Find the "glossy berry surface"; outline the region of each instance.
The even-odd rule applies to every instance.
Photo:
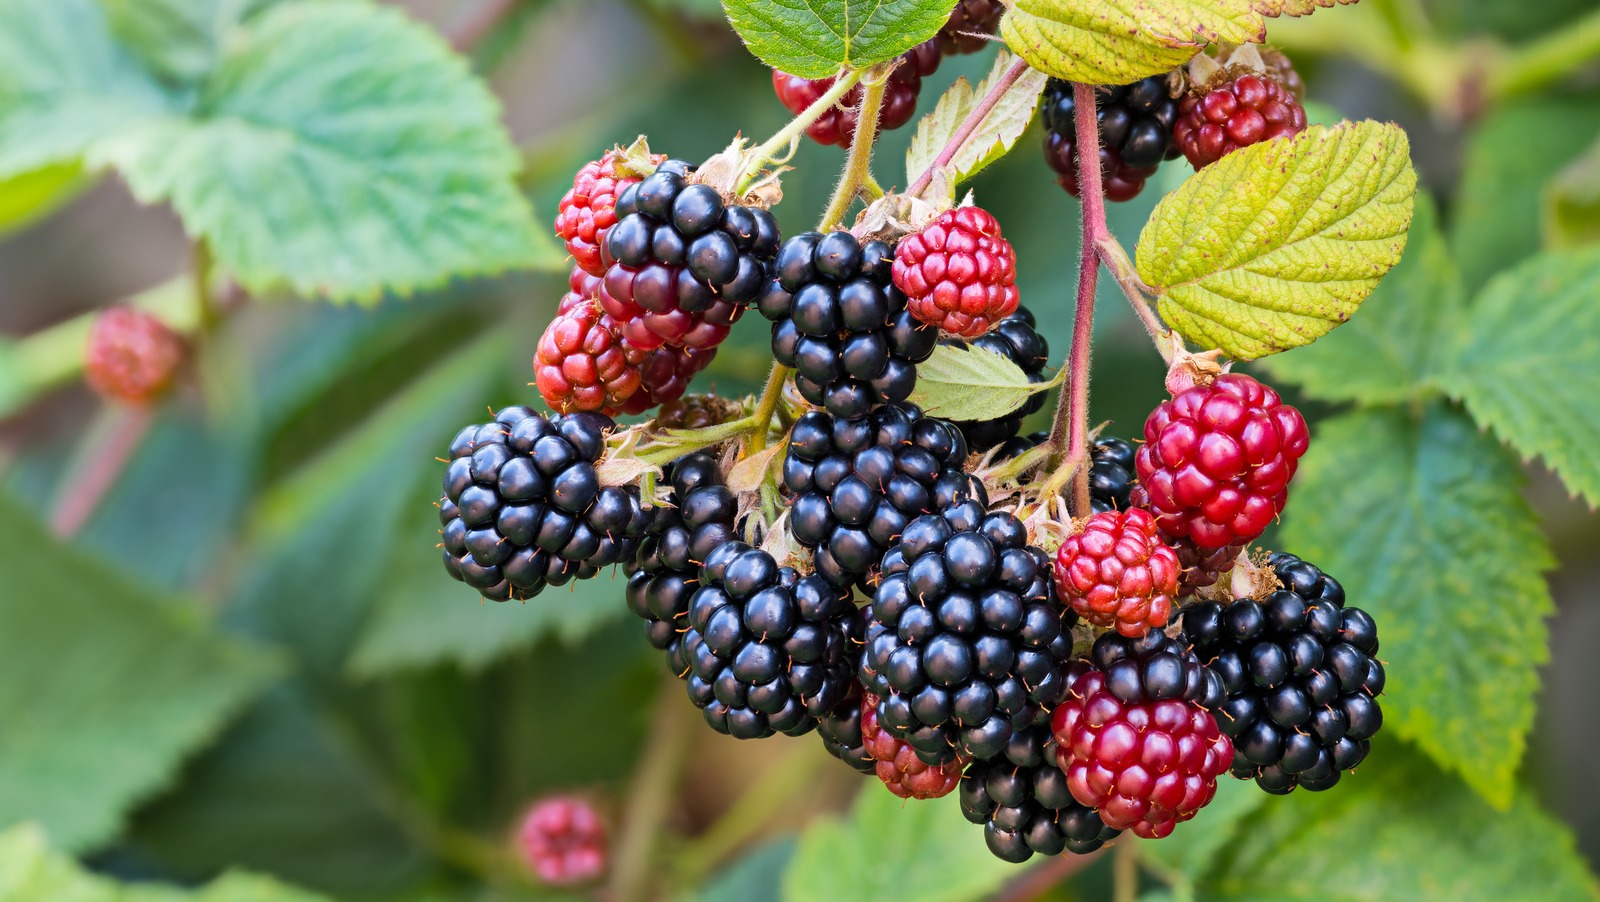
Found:
[[[684,396],[694,376],[705,369],[716,356],[716,348],[705,350],[665,346],[646,352],[637,351],[624,337],[623,344],[630,361],[635,363],[640,375],[638,391],[621,406],[621,413],[639,414],[658,406],[675,402]]]
[[[844,230],[823,235],[814,231],[789,239],[779,252],[774,277],[757,306],[773,322],[772,351],[777,362],[796,368],[795,385],[805,399],[835,416],[850,419],[861,417],[879,405],[906,400],[915,385],[916,365],[929,358],[937,342],[937,329],[915,320],[907,309],[907,298],[890,282],[891,248],[882,241],[861,242]]]
[[[1363,609],[1346,606],[1342,585],[1316,567],[1292,555],[1279,553],[1269,560],[1283,588],[1260,602],[1244,598],[1225,605],[1209,601],[1184,609],[1183,624],[1197,654],[1221,679],[1227,699],[1215,713],[1220,727],[1234,739],[1233,776],[1254,780],[1266,791],[1282,795],[1295,789],[1326,790],[1367,757],[1371,738],[1383,724],[1378,698],[1385,686],[1385,669],[1376,657],[1379,647],[1376,624]]]
[[[524,862],[543,883],[562,886],[590,883],[606,872],[608,853],[608,837],[600,816],[587,800],[571,796],[554,796],[539,801],[523,815],[517,831],[517,848]]]
[[[1071,795],[1064,772],[1058,767],[1055,745],[1047,724],[1018,731],[1007,745],[1005,753],[989,761],[972,763],[961,778],[959,798],[963,814],[970,822],[983,825],[987,846],[995,856],[1012,863],[1023,863],[1035,855],[1088,854],[1121,833],[1107,826],[1095,811],[1078,803]]]
[[[1131,830],[1142,838],[1162,838],[1210,802],[1216,791],[1216,778],[1229,770],[1234,748],[1207,708],[1221,703],[1222,685],[1178,642],[1157,631],[1133,640],[1109,632],[1097,639],[1091,651],[1092,667],[1084,668],[1072,678],[1070,695],[1053,713],[1051,721],[1060,766],[1066,774],[1071,795],[1081,804],[1097,809],[1108,827]]]
[[[656,425],[661,428],[680,429],[700,429],[728,422],[738,418],[743,412],[742,405],[737,401],[712,394],[693,394],[662,405],[655,418]]]
[[[444,496],[439,503],[444,566],[451,576],[477,589],[485,598],[498,601],[532,598],[547,586],[593,576],[603,567],[631,561],[650,522],[650,513],[641,506],[637,487],[601,486],[596,466],[604,451],[605,438],[616,426],[609,418],[597,413],[558,414],[546,417],[522,406],[502,409],[493,422],[463,428],[452,442],[444,480]]]
[[[919,231],[902,239],[896,247],[892,270],[893,283],[906,295],[911,313],[917,319],[957,337],[976,338],[1016,311],[1020,300],[1016,284],[1016,255],[993,216],[979,207],[967,206],[946,211]]]
[[[1172,127],[1178,116],[1179,102],[1169,95],[1166,75],[1157,75],[1129,85],[1100,88],[1096,90],[1096,113],[1100,135],[1101,181],[1106,198],[1111,201],[1127,201],[1138,195],[1162,161],[1175,158],[1180,154],[1172,139]],[[1043,105],[1046,134],[1044,149],[1047,162],[1058,175],[1058,183],[1072,196],[1079,196],[1077,139],[1074,120],[1075,102],[1071,83],[1052,79],[1046,84]]]
[[[852,672],[862,634],[862,617],[849,595],[816,576],[800,576],[793,568],[780,567],[768,553],[732,540],[712,550],[701,567],[700,585],[691,600],[680,652],[688,667],[687,694],[713,729],[740,739],[762,738],[779,732],[795,736],[810,731],[848,695],[854,676]]]
[[[937,71],[941,54],[934,38],[929,39],[901,56],[901,63],[892,71],[879,114],[879,132],[896,129],[908,123],[914,115],[923,79]],[[838,104],[826,111],[806,129],[806,134],[818,144],[848,146],[852,142],[858,125],[863,89],[859,84],[845,93]],[[827,93],[834,85],[834,78],[807,79],[773,69],[772,77],[774,89],[781,103],[792,113],[798,115]]]
[[[1097,513],[1087,519],[1081,530],[1068,537],[1058,549],[1054,574],[1059,594],[1083,620],[1101,628],[1113,628],[1122,635],[1135,638],[1167,625],[1178,588],[1180,568],[1177,554],[1163,543],[1153,516],[1144,510],[1134,509],[1128,511]]]
[[[615,416],[640,389],[642,376],[641,369],[630,357],[616,325],[595,301],[585,301],[556,316],[547,327],[539,342],[534,363],[535,383],[544,401],[553,409],[560,412],[590,411]]]
[[[818,735],[829,754],[863,775],[875,775],[877,762],[866,749],[862,728],[863,700],[864,694],[858,681],[852,681],[850,688],[844,699],[829,712],[819,718],[817,728]]]
[[[908,523],[901,542],[884,557],[882,580],[873,597],[860,675],[865,689],[879,697],[878,722],[885,731],[908,742],[924,762],[943,765],[961,756],[984,761],[1002,755],[1015,732],[1044,720],[1047,711],[1064,697],[1074,616],[1055,600],[1047,554],[1028,545],[1025,526],[1008,512],[987,513],[977,501],[965,501]]]
[[[883,730],[878,722],[878,698],[870,693],[864,695],[860,715],[860,726],[864,750],[874,762],[874,774],[898,798],[924,800],[943,797],[955,789],[961,778],[964,762],[959,757],[944,764],[932,765],[920,759],[909,743]]]
[[[1181,104],[1179,117],[1172,130],[1176,145],[1197,171],[1239,149],[1272,139],[1291,137],[1305,130],[1308,121],[1303,106],[1290,90],[1271,76],[1251,73],[1239,76],[1198,95],[1186,97]]]
[[[994,43],[983,36],[994,34],[1005,11],[1005,5],[999,0],[960,0],[955,6],[945,24],[936,35],[934,40],[940,52],[945,55],[969,54],[983,50]]]
[[[1260,536],[1285,506],[1288,485],[1310,441],[1306,424],[1298,409],[1283,403],[1276,392],[1246,374],[1224,373],[1210,385],[1191,387],[1159,405],[1148,417],[1144,429],[1145,444],[1136,452],[1137,475],[1162,530],[1172,536],[1188,538],[1201,550],[1249,543]]]
[[[173,386],[186,355],[185,341],[160,320],[142,311],[127,307],[115,307],[104,310],[96,317],[91,327],[85,354],[85,378],[92,389],[104,397],[136,405],[148,404],[165,395]]]
[[[980,482],[961,470],[968,451],[959,431],[948,422],[924,415],[914,404],[888,404],[859,419],[841,419],[817,410],[806,414],[796,421],[783,467],[784,486],[791,495],[790,524],[795,541],[812,551],[816,573],[836,586],[871,593],[882,558],[914,518],[969,498],[988,500]]]
[[[991,331],[971,341],[971,345],[1000,354],[1018,365],[1032,382],[1045,382],[1050,378],[1047,373],[1049,349],[1047,341],[1037,330],[1034,316],[1026,307],[1019,305],[1016,312],[1000,320]],[[1023,406],[999,418],[985,421],[960,421],[956,423],[973,451],[981,453],[1004,443],[1019,434],[1024,419],[1042,408],[1046,398],[1045,391],[1031,394]]]
[[[616,223],[615,203],[618,196],[641,179],[618,171],[623,157],[618,151],[608,151],[597,160],[586,163],[575,175],[572,186],[559,201],[555,223],[556,235],[561,238],[579,269],[596,277],[604,274],[601,249],[607,230]],[[658,164],[666,159],[663,154],[653,158]]]

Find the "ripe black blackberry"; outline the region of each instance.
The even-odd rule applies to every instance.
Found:
[[[1130,506],[1130,495],[1135,485],[1134,466],[1135,449],[1126,441],[1115,437],[1105,437],[1095,441],[1090,450],[1090,483],[1091,513],[1097,513],[1114,510],[1127,510]],[[1015,457],[1047,440],[1048,433],[1036,432],[1023,436],[1016,436],[1005,441],[994,459],[1002,461]]]
[[[1369,754],[1370,738],[1382,727],[1382,711],[1375,697],[1383,691],[1386,672],[1375,656],[1379,646],[1375,622],[1363,609],[1344,606],[1344,590],[1336,580],[1291,554],[1277,553],[1269,561],[1284,588],[1260,602],[1242,598],[1226,606],[1209,601],[1187,608],[1182,622],[1195,651],[1222,680],[1227,700],[1216,712],[1219,727],[1235,739],[1234,777],[1255,780],[1265,791],[1283,795],[1298,786],[1314,791],[1328,789]]]
[[[777,362],[796,368],[795,385],[805,399],[847,420],[862,416],[878,405],[906,400],[915,386],[917,364],[929,358],[937,342],[938,330],[911,317],[905,295],[891,283],[892,247],[881,240],[862,243],[846,230],[827,233],[809,232],[787,240],[778,254],[774,277],[757,304],[764,316],[773,321],[772,350]]]
[[[1180,102],[1169,95],[1167,75],[1156,75],[1128,85],[1103,87],[1096,90],[1096,103],[1101,143],[1102,184],[1108,201],[1127,201],[1137,195],[1162,161],[1182,155],[1172,137]],[[1045,154],[1048,163],[1059,175],[1058,183],[1073,196],[1079,196],[1076,134],[1074,121],[1075,107],[1072,84],[1052,78],[1045,88],[1043,112],[1046,129]]]
[[[853,666],[863,631],[861,614],[847,595],[816,576],[801,577],[793,568],[780,567],[768,553],[733,540],[717,547],[705,560],[700,577],[701,585],[691,600],[680,653],[689,666],[688,695],[714,730],[742,739],[762,738],[777,732],[798,736],[814,728],[819,718],[833,712],[849,693]]]
[[[901,542],[884,556],[882,578],[871,607],[860,677],[866,691],[879,697],[878,722],[885,731],[910,743],[923,762],[943,765],[961,754],[980,762],[1004,753],[1015,732],[1039,722],[1064,696],[1074,614],[1056,601],[1048,555],[1027,545],[1027,528],[1008,512],[987,513],[981,503],[971,500],[940,508],[941,513],[923,515],[906,526]]]
[[[991,331],[969,342],[973,346],[999,354],[1017,364],[1027,375],[1030,381],[1037,383],[1049,381],[1045,372],[1048,362],[1048,342],[1037,332],[1035,317],[1025,306],[1019,306],[1015,313],[1000,320]],[[981,453],[1004,443],[1018,435],[1024,419],[1042,408],[1047,393],[1039,392],[1030,396],[1021,408],[997,419],[982,421],[956,421],[972,450]]]
[[[593,413],[541,415],[521,406],[502,409],[492,423],[466,427],[452,441],[440,508],[445,566],[450,575],[478,589],[485,598],[497,601],[532,598],[546,586],[594,576],[603,567],[631,560],[650,522],[650,514],[641,507],[637,487],[601,487],[595,465],[603,455],[606,434],[616,427],[610,418]]]
[[[875,770],[875,760],[866,750],[861,721],[863,694],[860,683],[852,678],[849,691],[843,700],[828,713],[819,718],[817,731],[828,753],[860,773],[872,775]]]
[[[603,260],[607,267],[600,301],[607,313],[620,323],[639,321],[660,344],[704,350],[718,346],[745,307],[755,301],[767,283],[769,266],[778,250],[780,238],[775,219],[763,208],[726,202],[714,187],[688,182],[694,167],[680,160],[667,160],[648,178],[624,190],[616,202],[617,223],[606,232]],[[630,342],[644,351],[655,347],[639,331],[627,331]]]
[[[968,450],[959,430],[946,421],[922,415],[920,408],[908,403],[887,404],[858,419],[837,418],[819,410],[805,414],[795,423],[783,469],[785,486],[794,496],[790,509],[790,525],[796,541],[814,551],[815,572],[840,589],[857,588],[869,595],[880,561],[910,521],[927,511],[940,510],[968,497],[988,501],[981,483],[960,469]]]
[[[1057,763],[1057,754],[1048,724],[1041,724],[1014,733],[1002,756],[968,765],[958,789],[962,812],[971,823],[983,825],[986,843],[992,853],[1006,862],[1023,863],[1036,854],[1053,856],[1068,852],[1087,855],[1121,833],[1106,826],[1096,811],[1073,800],[1065,774]]]
[[[681,636],[688,626],[687,616],[691,599],[698,588],[701,565],[717,547],[736,538],[737,500],[724,485],[716,460],[706,453],[696,453],[677,460],[667,469],[667,483],[672,487],[672,507],[657,509],[649,533],[639,545],[637,569],[630,575],[625,597],[631,610],[645,621],[650,645],[667,652],[669,668],[679,677],[688,677],[687,662],[681,658]]]

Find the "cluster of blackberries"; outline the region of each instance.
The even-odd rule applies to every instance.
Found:
[[[1095,810],[1074,800],[1065,773],[1058,764],[1054,740],[1047,724],[1018,731],[1007,744],[1003,755],[970,765],[961,779],[959,797],[963,813],[970,822],[983,825],[987,846],[998,858],[1015,863],[1025,862],[1035,854],[1053,856],[1068,852],[1088,855],[1122,832],[1109,827]]]

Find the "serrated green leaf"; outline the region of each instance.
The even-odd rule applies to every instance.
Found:
[[[142,201],[172,201],[190,231],[209,240],[219,265],[254,292],[286,284],[301,295],[371,301],[387,290],[403,292],[433,286],[454,275],[488,273],[538,263],[532,214],[512,182],[521,162],[501,126],[496,99],[436,34],[395,10],[349,0],[305,0],[277,5],[250,21],[205,82],[201,118],[172,117],[137,128],[97,146],[98,159],[116,164]]]
[[[941,343],[928,360],[917,366],[917,384],[909,399],[929,413],[947,419],[961,421],[985,421],[1003,417],[1020,408],[1032,394],[1056,387],[1065,376],[1060,373],[1047,383],[1030,381],[1028,375],[1008,357],[986,349],[961,343]]]
[[[88,873],[70,858],[49,848],[43,831],[33,824],[16,826],[0,834],[0,902],[186,902],[315,902],[323,898],[265,878],[231,873],[201,889],[192,891],[148,885],[125,885]]]
[[[74,161],[47,166],[0,180],[0,237],[24,227],[54,211],[80,194],[91,182]]]
[[[105,9],[117,41],[138,56],[151,70],[172,81],[190,82],[206,74],[215,64],[238,25],[248,16],[277,0],[98,0]]]
[[[1396,125],[1365,121],[1329,129],[1313,126],[1294,138],[1267,141],[1231,154],[1194,175],[1158,205],[1137,244],[1139,276],[1160,292],[1159,311],[1167,323],[1190,341],[1247,360],[1310,343],[1348,319],[1401,257],[1411,219],[1417,181],[1405,133]]]
[[[1208,43],[1225,42],[1237,44],[1265,40],[1265,20],[1248,0],[1016,0],[1001,22],[1000,34],[1010,48],[1036,68],[1056,78],[1095,84],[1127,84],[1152,75],[1162,74],[1186,62]]]
[[[1007,153],[1031,123],[1047,79],[1044,73],[1030,68],[1008,88],[995,105],[951,157],[949,166],[955,175],[952,183],[967,179]],[[967,117],[997,82],[1017,61],[1013,54],[1001,52],[983,81],[974,89],[964,77],[959,77],[939,100],[934,111],[923,117],[906,153],[907,184],[912,183],[933,164]]]
[[[992,856],[984,845],[981,827],[965,821],[958,806],[937,800],[905,802],[875,786],[867,786],[859,794],[847,820],[828,818],[813,822],[803,834],[784,875],[782,887],[785,902],[827,899],[846,899],[873,902],[908,899],[924,902],[964,902],[986,898],[1008,879],[1017,875],[1018,869]]]
[[[831,76],[844,67],[862,69],[893,59],[934,35],[949,17],[952,4],[945,0],[750,0],[722,0],[726,15],[753,55],[776,70],[808,78]]]
[[[186,609],[131,586],[118,574],[54,540],[20,505],[0,498],[0,572],[5,573],[5,591],[0,593],[0,764],[0,825],[29,820],[41,822],[56,842],[69,849],[86,849],[111,837],[131,805],[165,785],[186,756],[207,741],[239,707],[260,689],[275,670],[273,659],[212,633]]]
[[[1567,829],[1510,784],[1506,788],[1508,807],[1498,812],[1411,751],[1380,739],[1365,763],[1332,791],[1271,799],[1230,841],[1213,877],[1205,881],[1196,897],[1203,902],[1389,902],[1393,900],[1539,900],[1543,902],[1594,902],[1597,887]]]
[[[1454,338],[1463,326],[1467,298],[1438,222],[1438,214],[1430,197],[1421,194],[1404,257],[1346,325],[1309,346],[1264,358],[1261,363],[1275,378],[1300,384],[1309,396],[1328,401],[1356,400],[1370,404],[1396,403],[1429,391],[1444,365]]]
[[[1449,393],[1463,401],[1473,416],[1527,458],[1542,457],[1573,493],[1582,497],[1591,507],[1600,504],[1600,409],[1594,401],[1600,394],[1600,374],[1595,367],[1600,351],[1600,245],[1580,249],[1546,252],[1497,277],[1488,285],[1469,311],[1452,352],[1451,369],[1440,381]]]
[[[1509,805],[1533,712],[1539,666],[1548,659],[1546,619],[1554,609],[1542,573],[1554,564],[1537,519],[1521,495],[1522,472],[1516,461],[1458,410],[1433,401],[1414,414],[1404,410],[1367,410],[1319,423],[1292,489],[1280,546],[1316,564],[1344,583],[1350,604],[1370,611],[1378,624],[1389,680],[1384,698],[1385,730],[1413,741],[1443,765],[1460,772],[1474,789],[1498,807]]]
[[[1546,188],[1544,195],[1544,236],[1547,244],[1556,247],[1570,247],[1588,243],[1600,242],[1600,142],[1596,142],[1585,153],[1562,170]]]

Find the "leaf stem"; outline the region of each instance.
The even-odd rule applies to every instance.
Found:
[[[52,530],[58,537],[69,538],[80,530],[113,486],[147,435],[154,418],[151,410],[145,406],[117,405],[108,408],[85,438],[79,454],[69,464],[52,515]]]
[[[753,429],[746,451],[746,457],[765,449],[772,418],[780,403],[785,382],[793,370],[779,363],[774,363],[756,410],[751,417]]]
[[[817,230],[825,232],[840,224],[864,185],[871,176],[870,165],[872,152],[877,139],[878,125],[883,99],[887,89],[892,68],[886,66],[873,69],[873,77],[863,82],[864,88],[862,102],[845,169]]]
[[[1138,870],[1140,851],[1138,844],[1132,837],[1125,837],[1113,850],[1113,902],[1136,902],[1139,887]]]
[[[773,160],[779,152],[793,143],[824,113],[833,108],[862,78],[862,70],[850,70],[837,77],[834,84],[825,93],[765,142],[750,152],[751,163],[749,169],[742,174],[735,187],[735,196],[742,196],[749,187],[762,167]]]
[[[621,834],[616,845],[616,865],[607,897],[615,902],[636,902],[647,897],[647,882],[654,871],[654,849],[671,806],[693,737],[691,720],[685,715],[680,683],[669,675],[662,680],[654,707],[650,732],[650,748],[641,757],[632,778]]]
[[[1172,350],[1167,338],[1167,330],[1149,304],[1147,290],[1125,250],[1109,233],[1107,228],[1107,233],[1097,241],[1096,246],[1099,258],[1107,267],[1164,360],[1170,364],[1172,360]]]
[[[937,171],[948,165],[960,148],[979,126],[1008,90],[1019,80],[1029,67],[1027,62],[1019,58],[995,83],[988,92],[972,109],[933,162],[904,192],[909,196],[916,196],[929,187]]]
[[[1518,47],[1507,54],[1500,65],[1494,69],[1488,85],[1489,96],[1497,101],[1529,92],[1557,81],[1585,63],[1600,57],[1600,9],[1596,9],[1577,20],[1531,43]]]
[[[220,317],[212,291],[212,281],[214,266],[214,258],[208,243],[204,238],[198,238],[193,242],[191,271],[192,289],[198,327],[198,336],[203,340],[214,332],[220,323]]]

